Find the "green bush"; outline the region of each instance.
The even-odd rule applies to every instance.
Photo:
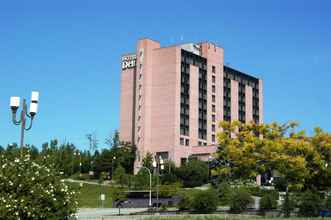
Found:
[[[214,190],[210,190],[212,189],[205,191],[199,191],[194,194],[192,204],[193,211],[199,213],[211,213],[217,210],[218,201],[217,192]]]
[[[322,201],[320,196],[316,193],[314,193],[310,191],[306,191],[300,196],[300,200],[298,205],[299,209],[299,214],[300,216],[309,217],[318,217],[322,207]]]
[[[266,211],[274,209],[278,208],[277,207],[277,197],[275,195],[271,194],[267,194],[263,196],[260,201],[260,210],[262,211]]]
[[[217,189],[218,193],[219,201],[221,205],[228,205],[230,202],[232,196],[233,190],[230,185],[226,182],[222,182],[218,187]]]
[[[282,208],[282,212],[286,218],[290,217],[291,213],[293,210],[295,206],[293,199],[290,197],[289,193],[286,193],[284,200],[281,207]]]
[[[51,219],[49,220],[62,219],[67,219],[77,211],[77,197],[76,192],[72,190],[69,186],[62,181],[60,176],[55,170],[51,164],[48,164],[49,158],[43,158],[43,162],[37,163],[31,160],[28,152],[11,159],[9,159],[3,155],[0,158],[0,219],[12,220],[17,219],[32,220]]]
[[[324,209],[327,210],[331,210],[331,196],[327,196],[324,201]]]
[[[196,191],[197,190],[184,190],[178,193],[179,197],[181,197],[181,199],[179,203],[177,204],[177,208],[182,211],[186,211],[191,209],[193,201],[194,195]]]
[[[249,207],[247,206],[253,202],[253,198],[252,198],[250,193],[245,189],[241,188],[235,189],[231,197],[230,204],[230,211],[233,213],[240,213],[244,211]]]
[[[160,197],[171,197],[177,194],[178,194],[179,191],[181,187],[181,184],[179,183],[173,183],[175,184],[164,185],[160,185],[159,189],[160,195]]]

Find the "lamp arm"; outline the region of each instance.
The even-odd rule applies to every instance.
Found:
[[[26,131],[30,130],[32,128],[33,122],[34,117],[33,116],[29,117],[30,119],[30,124],[28,128],[25,128]]]
[[[15,125],[19,125],[21,122],[21,120],[17,121],[16,116],[16,111],[14,112],[12,112],[12,120]]]

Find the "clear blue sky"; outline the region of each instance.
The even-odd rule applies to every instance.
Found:
[[[1,1],[0,10],[0,145],[17,142],[19,138],[19,128],[10,123],[9,97],[13,95],[29,98],[31,90],[40,90],[40,112],[37,116],[34,127],[27,135],[25,142],[39,146],[52,138],[58,138],[61,142],[65,140],[72,142],[83,148],[88,145],[84,134],[95,131],[102,144],[105,137],[119,127],[119,101],[120,57],[123,53],[134,51],[138,37],[147,37],[160,41],[163,46],[182,42],[210,40],[225,48],[225,62],[238,69],[263,78],[265,90],[265,122],[278,121],[298,120],[305,129],[309,130],[318,125],[327,131],[331,132],[331,73],[331,1],[274,0],[192,1],[117,1],[101,0],[69,1],[65,0],[49,1],[13,1]]]

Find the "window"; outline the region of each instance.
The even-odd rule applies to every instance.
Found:
[[[216,89],[215,85],[213,85],[212,88],[212,92],[215,93]]]
[[[212,135],[212,141],[214,144],[215,140],[215,135]]]
[[[185,141],[185,145],[188,146],[189,146],[189,139],[186,139]]]
[[[212,95],[212,102],[215,102],[216,98],[215,95]]]
[[[212,115],[212,122],[215,122],[216,120],[216,119],[215,115]]]
[[[139,79],[141,79],[142,78],[142,74],[139,74]]]
[[[215,83],[216,82],[216,78],[213,74],[212,79],[212,83]]]
[[[212,66],[212,73],[215,73],[216,71],[216,67],[214,66]]]
[[[212,111],[213,113],[216,112],[216,106],[214,105],[212,105]]]
[[[184,145],[184,138],[180,138],[180,145]]]
[[[212,128],[212,132],[215,132],[216,128],[216,127],[213,123]]]

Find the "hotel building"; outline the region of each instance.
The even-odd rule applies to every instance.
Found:
[[[137,145],[137,156],[136,165],[140,164],[147,152],[161,156],[165,159],[170,159],[178,166],[191,155],[203,160],[207,160],[208,156],[216,151],[216,134],[220,131],[217,122],[238,120],[244,122],[263,123],[263,87],[262,80],[224,65],[224,49],[212,43],[206,42],[196,44],[192,43],[166,47],[161,47],[159,42],[148,39],[142,39],[138,41],[136,51],[122,56],[120,111],[120,139]]]

